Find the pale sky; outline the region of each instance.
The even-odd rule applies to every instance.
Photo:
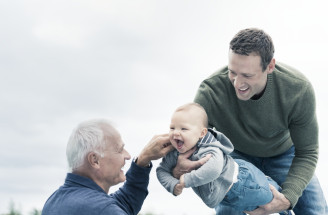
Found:
[[[130,1],[124,0],[114,1],[59,0],[55,1],[43,0],[14,0],[0,2],[0,98],[1,102],[0,109],[0,214],[7,212],[11,199],[27,215],[34,208],[41,209],[47,199],[64,181],[67,170],[65,151],[66,144],[71,131],[79,122],[93,118],[105,118],[111,120],[120,132],[131,155],[136,156],[153,135],[168,132],[171,115],[175,108],[187,102],[191,102],[201,81],[219,68],[227,64],[228,44],[232,38],[239,30],[250,27],[261,28],[271,35],[276,49],[275,58],[296,68],[302,72],[310,79],[316,92],[317,106],[317,114],[320,130],[320,156],[316,172],[327,199],[328,193],[328,174],[326,170],[328,161],[328,124],[327,57],[328,44],[327,3],[323,0],[304,1],[230,0],[205,1],[185,0],[178,1],[140,0]],[[142,213],[151,212],[162,215],[177,214],[177,215],[214,214],[213,210],[208,208],[189,188],[181,196],[175,197],[168,193],[157,180],[155,173],[156,161],[152,170],[148,196],[141,211]],[[126,169],[131,165],[127,162]]]

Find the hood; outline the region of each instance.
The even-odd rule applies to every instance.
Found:
[[[207,133],[202,139],[201,138],[197,144],[198,147],[203,146],[201,147],[212,146],[218,147],[226,154],[230,154],[234,149],[234,148],[230,140],[222,133],[215,130],[215,128],[211,129],[212,128],[209,128]]]

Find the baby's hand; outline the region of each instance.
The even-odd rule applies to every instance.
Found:
[[[180,183],[176,185],[175,184],[174,191],[174,195],[178,196],[179,195],[182,193],[183,187]]]
[[[175,195],[177,196],[181,194],[183,189],[184,189],[185,184],[184,183],[184,175],[182,175],[181,174],[180,179],[179,183],[174,187],[174,195]]]

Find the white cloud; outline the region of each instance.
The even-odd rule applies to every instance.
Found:
[[[56,44],[54,45],[66,45],[76,47],[80,47],[83,45],[84,39],[83,37],[85,33],[74,25],[68,25],[65,23],[53,23],[45,21],[41,24],[37,26],[36,26],[33,32],[37,38],[37,39],[42,40],[46,42],[52,42]]]

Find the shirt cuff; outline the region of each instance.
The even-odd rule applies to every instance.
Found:
[[[134,163],[140,167],[141,167],[143,166],[139,166],[137,163],[138,157],[134,157],[133,160]],[[152,163],[151,162],[148,164],[148,166],[142,168],[151,168],[152,167]]]

